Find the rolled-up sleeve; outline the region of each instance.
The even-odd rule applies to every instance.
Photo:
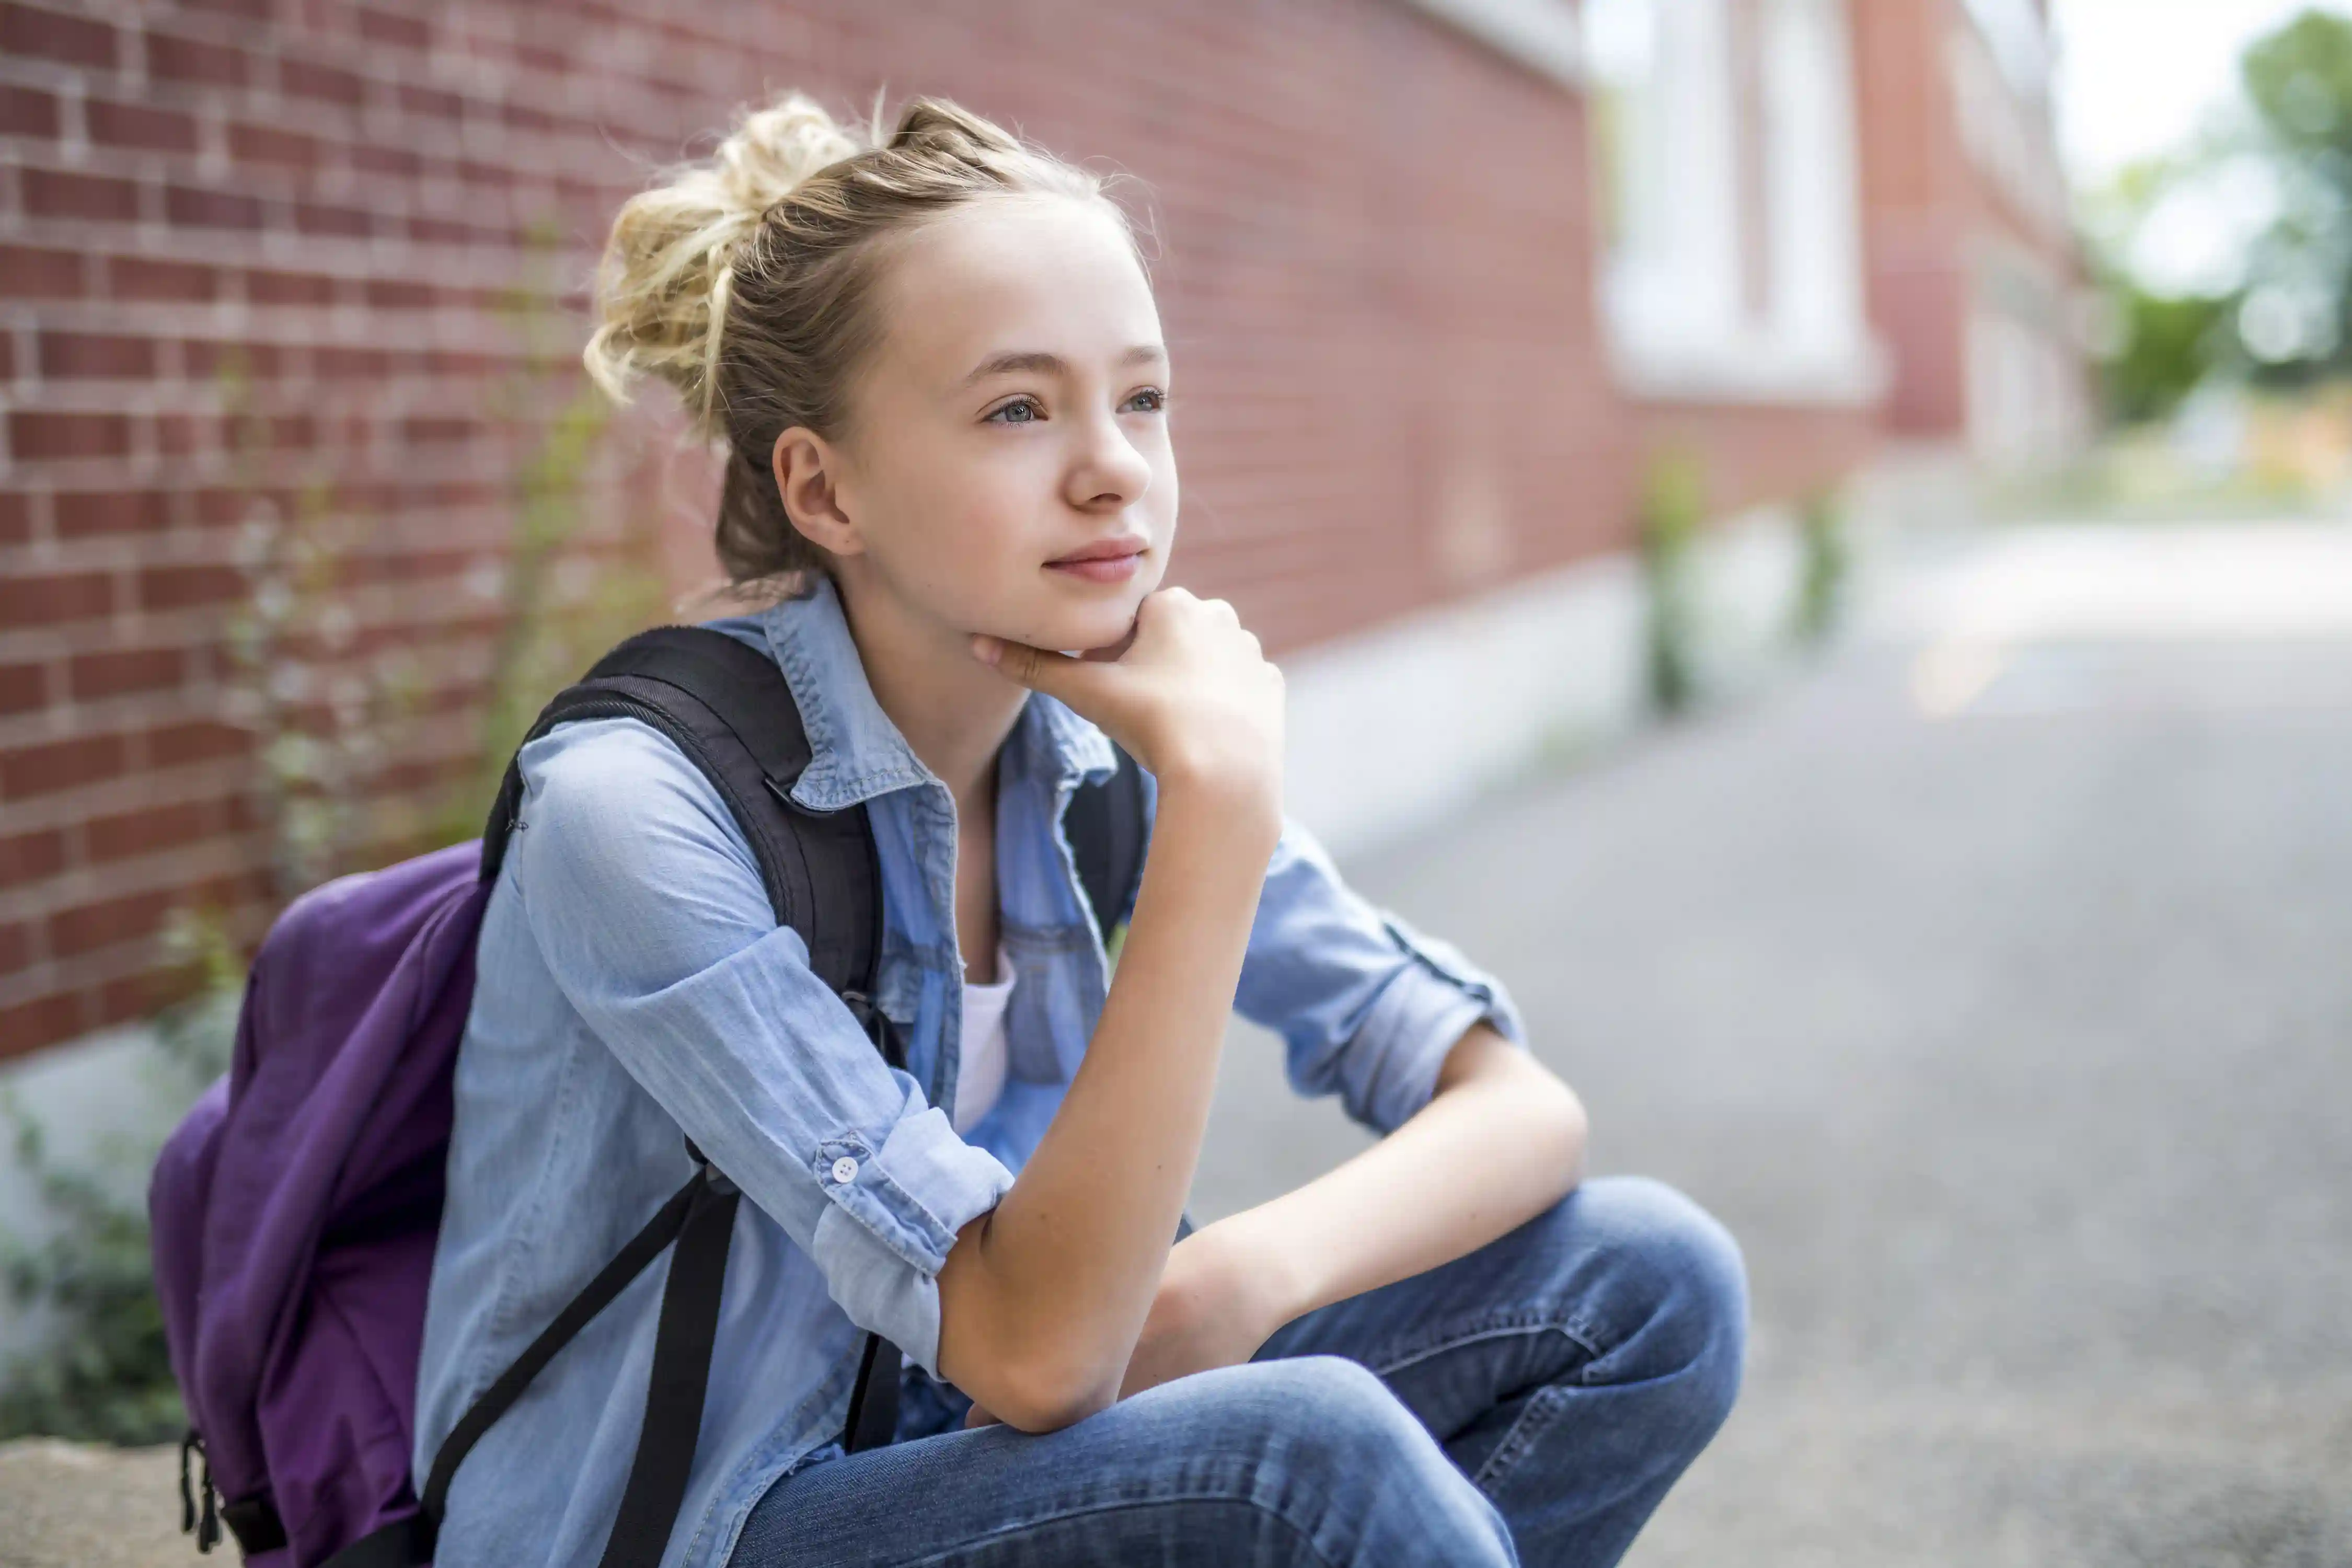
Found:
[[[1287,1078],[1297,1093],[1310,1098],[1337,1093],[1349,1119],[1385,1135],[1431,1101],[1445,1056],[1466,1030],[1483,1019],[1513,1044],[1526,1048],[1525,1030],[1517,1007],[1500,979],[1472,963],[1453,944],[1416,930],[1397,913],[1370,904],[1345,883],[1325,849],[1300,823],[1286,817],[1264,883],[1237,988],[1236,1011],[1280,1035],[1285,1044]],[[1147,789],[1147,799],[1156,809],[1156,790]]]
[[[1014,1176],[992,1153],[964,1142],[911,1076],[884,1060],[845,1005],[812,971],[801,936],[777,925],[751,849],[716,790],[667,737],[631,719],[576,721],[524,748],[525,799],[509,855],[530,928],[564,995],[645,1092],[814,1260],[845,1314],[937,1376],[940,1306],[936,1278],[962,1226],[998,1203]]]

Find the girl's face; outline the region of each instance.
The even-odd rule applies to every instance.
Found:
[[[852,428],[830,450],[835,522],[821,531],[853,601],[887,595],[889,611],[961,637],[976,632],[1066,651],[1108,647],[1128,636],[1140,600],[1160,584],[1177,524],[1178,484],[1168,425],[1169,366],[1151,289],[1116,217],[1086,203],[1054,196],[990,199],[959,209],[911,236],[887,266],[878,300],[885,331],[853,397]],[[1085,565],[1070,558],[1107,550],[1116,553]]]

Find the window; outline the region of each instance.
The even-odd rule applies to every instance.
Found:
[[[1885,372],[1864,320],[1854,154],[1853,93],[1842,0],[1584,0],[1582,21],[1596,157],[1595,189],[1602,313],[1622,380],[1634,394],[1668,398],[1864,402],[1878,395]]]

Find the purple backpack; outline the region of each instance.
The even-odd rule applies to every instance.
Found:
[[[698,1171],[463,1416],[437,1454],[420,1498],[411,1483],[417,1364],[445,1179],[455,1061],[471,1004],[477,935],[522,791],[511,762],[484,838],[314,889],[286,910],[265,940],[247,981],[230,1071],[198,1100],[161,1153],[150,1190],[155,1270],[173,1369],[192,1423],[182,1450],[183,1524],[208,1552],[226,1526],[247,1561],[269,1568],[413,1568],[430,1562],[447,1488],[463,1456],[567,1342],[673,1242],[638,1446],[604,1568],[657,1563],[681,1502],[698,1433],[738,1192],[689,1145]],[[866,813],[806,814],[788,795],[810,753],[787,683],[771,658],[720,631],[663,627],[626,640],[542,710],[527,741],[570,719],[634,716],[668,734],[717,787],[751,842],[778,918],[803,934],[814,969],[857,1015],[888,1062],[905,1066],[897,1030],[870,999],[883,912]],[[1130,908],[1141,858],[1141,797],[1133,763],[1121,752],[1117,777],[1072,801],[1070,830],[1097,917]],[[887,1442],[895,1429],[899,1352],[869,1333],[842,1440],[850,1452]]]

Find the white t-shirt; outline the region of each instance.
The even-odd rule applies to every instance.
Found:
[[[984,984],[964,984],[961,1062],[951,1123],[960,1134],[975,1125],[997,1101],[1005,1081],[1007,1064],[1004,1016],[1014,981],[1010,955],[1000,942],[997,952],[997,981]]]

